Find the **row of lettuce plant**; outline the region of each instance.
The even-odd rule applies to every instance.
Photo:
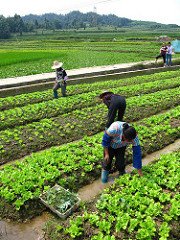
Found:
[[[67,91],[68,89],[68,95],[74,95],[82,93],[91,92],[96,90],[97,89],[105,89],[118,87],[142,83],[147,82],[152,82],[154,81],[178,77],[179,75],[180,70],[175,70],[177,71],[170,71],[158,73],[156,73],[148,75],[139,76],[128,78],[117,80],[106,81],[93,83],[91,84],[85,84],[72,85],[68,86]],[[5,110],[10,109],[16,107],[24,106],[30,104],[42,102],[52,100],[52,90],[46,90],[48,91],[37,92],[8,97],[4,98],[0,98],[0,110]]]
[[[22,126],[18,126],[12,129],[4,130],[0,132],[1,137],[0,142],[0,154],[1,152],[0,160],[1,164],[8,161],[19,158],[33,152],[55,145],[59,145],[79,139],[86,135],[92,135],[103,130],[105,125],[107,109],[103,103],[95,106],[74,111],[57,117],[56,118],[44,119],[39,122],[35,122]],[[150,116],[166,109],[170,108],[179,104],[179,94],[180,88],[176,88],[174,89],[161,91],[151,94],[128,98],[127,101],[128,108],[125,114],[125,120],[131,122]]]
[[[9,128],[20,125],[24,125],[31,122],[38,121],[44,118],[49,118],[57,116],[66,113],[70,112],[76,109],[80,109],[86,107],[93,106],[101,102],[97,96],[103,91],[97,90],[92,92],[79,95],[70,96],[67,98],[61,98],[43,102],[34,104],[27,105],[22,107],[20,107],[0,112],[0,130]],[[155,92],[160,90],[174,88],[180,86],[180,77],[178,77],[173,80],[171,79],[146,83],[123,87],[117,88],[110,88],[115,93],[119,93],[126,97],[140,95],[147,93]]]
[[[44,151],[32,154],[21,161],[17,161],[16,163],[6,165],[1,169],[0,178],[1,185],[0,186],[1,205],[4,200],[17,210],[27,211],[28,207],[27,201],[33,199],[38,198],[40,194],[43,190],[46,190],[55,183],[57,183],[64,187],[75,191],[80,187],[95,179],[100,176],[100,163],[102,159],[102,145],[101,147],[102,132],[90,137],[86,136],[82,140],[57,147],[53,147]],[[137,130],[141,143],[143,155],[145,155],[170,144],[180,137],[180,127],[179,123],[180,111],[180,106],[162,114],[151,116],[150,118],[144,119],[134,124],[133,124]],[[8,210],[2,207],[0,212],[2,214]]]
[[[103,192],[95,204],[94,210],[93,212],[87,208],[84,212],[75,217],[71,217],[68,226],[57,225],[55,229],[57,230],[56,234],[57,240],[59,236],[64,239],[69,239],[114,240],[118,239],[147,240],[157,239],[161,240],[174,239],[180,239],[180,233],[171,226],[173,221],[177,222],[176,227],[179,227],[178,223],[180,216],[180,201],[179,188],[180,170],[179,166],[180,160],[180,152],[176,152],[170,154],[162,155],[158,162],[150,166],[144,167],[144,175],[141,179],[136,175],[127,174],[115,180],[114,184]]]

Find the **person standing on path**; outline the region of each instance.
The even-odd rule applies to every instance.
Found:
[[[135,128],[131,126],[127,123],[125,122],[117,121],[113,123],[112,123],[110,127],[106,130],[103,136],[102,143],[102,145],[104,149],[104,159],[102,163],[102,168],[101,179],[104,184],[108,181],[108,176],[110,172],[113,159],[115,156],[115,165],[118,171],[119,171],[119,175],[121,175],[125,174],[125,154],[126,146],[130,144],[132,144],[133,156],[133,167],[137,169],[140,176],[142,176],[142,160],[141,149],[138,137]]]
[[[60,88],[61,88],[62,96],[65,97],[66,97],[66,80],[68,79],[66,71],[62,68],[63,63],[62,62],[54,61],[53,64],[52,69],[56,70],[56,76],[55,83],[53,88],[54,98],[58,98],[58,94],[57,90]]]
[[[173,48],[171,44],[171,42],[169,42],[167,46],[166,60],[166,64],[167,66],[171,66],[172,64],[172,55],[174,52],[173,53]]]
[[[166,59],[167,45],[166,47],[165,43],[163,43],[161,48],[160,49],[160,53],[157,57],[156,55],[156,62],[157,64],[157,60],[162,57],[163,59],[164,67],[166,63]]]
[[[125,112],[126,106],[126,101],[124,97],[109,91],[106,91],[101,94],[100,95],[99,97],[108,108],[108,119],[105,127],[108,128],[115,120],[117,114],[117,118],[116,121],[122,121]]]

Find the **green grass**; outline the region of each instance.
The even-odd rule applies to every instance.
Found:
[[[36,50],[32,50],[18,51],[14,51],[0,52],[0,76],[1,78],[22,76],[46,72],[50,72],[52,71],[51,67],[52,63],[55,59],[64,62],[64,69],[71,69],[85,67],[89,67],[105,65],[116,64],[130,62],[136,62],[150,59],[150,56],[143,56],[143,53],[130,53],[118,52],[114,51],[114,52],[103,51],[81,50],[47,50],[42,51]]]

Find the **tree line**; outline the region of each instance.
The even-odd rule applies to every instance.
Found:
[[[39,29],[50,30],[77,29],[85,29],[89,27],[93,27],[112,26],[116,28],[127,27],[140,26],[149,27],[154,29],[163,27],[168,25],[151,22],[141,21],[137,21],[126,18],[122,18],[117,16],[113,14],[105,15],[100,15],[94,12],[84,13],[78,11],[74,11],[64,15],[60,14],[48,13],[50,14],[36,15],[30,14],[23,17],[16,14],[12,17],[5,18],[2,14],[0,17],[0,38],[5,39],[10,38],[13,33],[21,35],[25,32],[31,32],[35,31]],[[168,26],[172,28],[175,27],[179,27],[178,25],[172,24]]]

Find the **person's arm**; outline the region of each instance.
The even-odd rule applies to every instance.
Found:
[[[109,159],[109,153],[108,148],[110,147],[111,141],[113,138],[113,136],[117,134],[117,125],[118,124],[114,123],[106,130],[105,130],[102,141],[102,145],[104,149],[104,158],[106,161],[107,163]]]
[[[137,169],[138,170],[138,174],[141,176],[143,175],[142,172],[142,160],[141,149],[140,145],[136,146],[133,146],[133,167]]]
[[[103,136],[102,143],[103,148],[104,146],[104,159],[107,163],[109,160],[109,154],[108,147],[110,146],[111,138],[107,133],[106,131]]]
[[[64,79],[67,75],[66,71],[63,69],[62,74],[62,78]]]
[[[105,147],[104,150],[104,159],[106,162],[107,164],[109,161],[109,153],[108,148]]]
[[[112,137],[108,135],[106,130],[103,136],[102,142],[102,146],[105,148],[111,147],[110,146],[111,138]]]
[[[139,142],[138,136],[136,136],[136,137],[133,141],[133,145],[132,150],[133,148],[133,167],[137,169],[138,170],[138,174],[141,176],[143,175],[142,170],[142,157],[141,148]]]

